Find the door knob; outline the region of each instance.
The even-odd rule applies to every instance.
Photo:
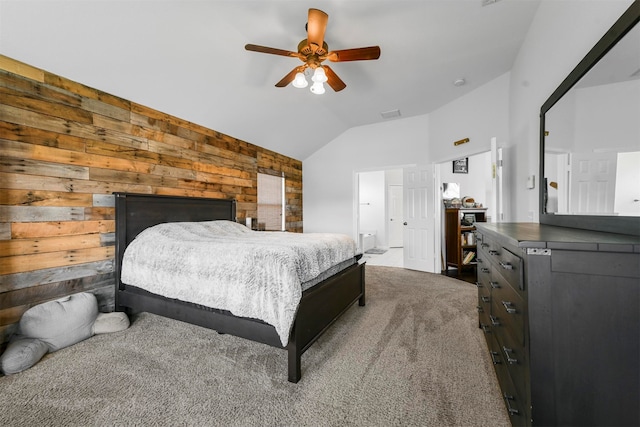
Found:
[[[403,224],[404,225],[406,226],[407,224],[406,220]]]

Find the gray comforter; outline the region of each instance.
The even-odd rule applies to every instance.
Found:
[[[302,284],[313,280],[327,270],[355,256],[355,242],[347,235],[320,233],[257,232],[231,221],[208,221],[204,222],[181,222],[160,224],[143,231],[130,243],[124,254],[121,276],[122,282],[167,297],[228,311],[237,316],[260,319],[274,326],[284,347],[288,342],[289,335],[302,294]]]

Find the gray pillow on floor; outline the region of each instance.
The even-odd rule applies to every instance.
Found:
[[[0,358],[0,368],[6,375],[17,373],[29,368],[39,361],[48,352],[53,352],[86,339],[93,335],[93,326],[98,313],[98,307],[96,297],[90,293],[79,293],[60,299],[40,304],[28,309],[23,315],[19,323],[17,333],[12,339],[6,350]]]
[[[39,361],[48,351],[48,345],[42,341],[31,339],[18,339],[11,342],[0,359],[0,368],[5,375],[15,374],[29,368]]]
[[[24,312],[19,324],[19,332],[21,336],[38,339],[46,343],[50,352],[53,352],[93,336],[93,325],[98,313],[98,307],[96,297],[90,293],[79,293],[60,299],[37,305]]]

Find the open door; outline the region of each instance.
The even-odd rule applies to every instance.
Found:
[[[435,194],[434,167],[430,166],[409,167],[404,169],[403,179],[404,219],[403,225],[404,229],[403,237],[404,249],[404,268],[428,272],[435,272],[435,224],[434,220],[435,204],[434,192]]]
[[[403,219],[403,187],[400,185],[390,185],[387,187],[388,193],[387,206],[389,219],[388,236],[388,246],[391,248],[403,247]]]
[[[492,213],[490,222],[501,222],[504,220],[503,205],[503,198],[502,194],[503,186],[503,167],[502,148],[497,147],[497,137],[491,137],[491,156],[492,178],[492,190],[490,194],[488,206],[488,211]]]

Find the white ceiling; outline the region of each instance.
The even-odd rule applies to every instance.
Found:
[[[0,0],[0,53],[76,81],[298,159],[303,160],[349,128],[385,121],[380,112],[399,109],[403,118],[428,113],[509,71],[541,0],[501,0],[483,7],[483,0],[355,1],[210,0],[190,1],[131,0],[127,1],[75,0]],[[343,91],[314,95],[308,89],[276,88],[275,83],[301,62],[297,59],[246,51],[243,46],[248,43],[295,51],[299,42],[306,37],[305,24],[309,7],[319,8],[330,15],[325,37],[330,50],[379,45],[381,49],[380,60],[329,64],[347,85]],[[460,87],[453,86],[453,81],[463,77],[467,83]]]

